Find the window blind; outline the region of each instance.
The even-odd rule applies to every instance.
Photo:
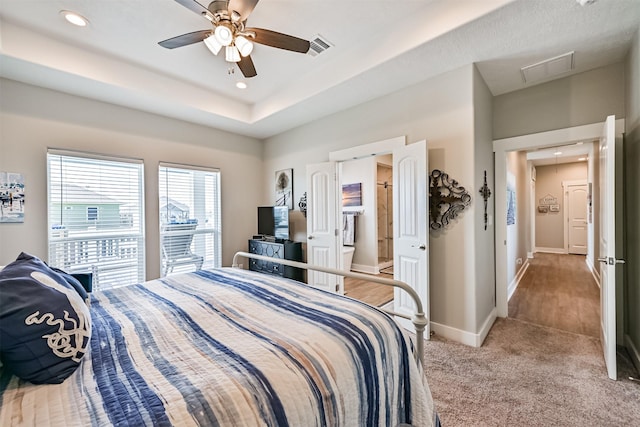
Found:
[[[48,222],[49,264],[70,273],[93,272],[94,289],[98,290],[138,283],[145,280],[144,218],[143,211],[143,165],[141,161],[129,159],[119,159],[87,154],[49,150],[47,155],[48,173]]]
[[[218,170],[185,165],[159,164],[159,203],[161,259],[161,277],[174,273],[194,271],[204,268],[221,267],[221,237],[220,174]]]

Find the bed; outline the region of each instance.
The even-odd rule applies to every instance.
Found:
[[[107,425],[134,426],[148,425],[207,426],[431,426],[439,423],[421,367],[414,357],[417,348],[392,318],[378,309],[356,300],[315,289],[298,282],[236,268],[222,268],[174,275],[135,285],[92,293],[89,305],[91,327],[86,352],[71,374],[58,384],[34,384],[15,375],[4,365],[0,370],[0,425],[102,426]]]

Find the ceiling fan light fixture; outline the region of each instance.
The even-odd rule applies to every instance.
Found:
[[[204,39],[204,42],[206,46],[214,55],[218,54],[222,47],[222,46],[218,41],[216,37],[212,34],[212,35]]]
[[[225,25],[221,24],[215,28],[214,34],[218,42],[223,46],[228,46],[232,43],[233,39],[233,34],[232,30]]]
[[[225,58],[227,62],[232,62],[236,63],[240,61],[241,60],[239,51],[236,46],[232,45],[228,46],[226,46]]]
[[[239,51],[242,56],[242,57],[246,57],[251,54],[251,53],[253,49],[253,43],[243,36],[237,36],[235,40],[235,45]]]

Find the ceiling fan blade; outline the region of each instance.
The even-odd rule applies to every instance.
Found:
[[[203,6],[195,0],[174,0],[178,3],[187,8],[191,10],[199,15],[201,15],[209,13],[208,9],[207,8]]]
[[[248,56],[241,58],[241,59],[237,64],[239,68],[243,74],[245,78],[249,78],[254,77],[257,75],[253,62],[250,56]]]
[[[310,47],[310,42],[306,40],[292,36],[269,30],[257,28],[247,28],[245,32],[251,32],[255,33],[255,38],[252,38],[253,42],[265,45],[286,50],[302,53],[307,53]]]
[[[228,5],[228,9],[230,16],[235,10],[240,16],[240,21],[246,20],[248,16],[253,10],[257,4],[259,0],[230,0]]]
[[[209,36],[213,32],[210,30],[201,30],[199,31],[193,32],[174,37],[160,42],[158,44],[163,47],[168,49],[172,49],[188,45],[202,41]]]

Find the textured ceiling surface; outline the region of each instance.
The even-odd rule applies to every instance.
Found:
[[[171,50],[160,47],[157,42],[182,34],[212,27],[209,22],[173,0],[3,0],[0,9],[0,75],[7,78],[172,117],[263,139],[310,121],[475,62],[492,93],[496,96],[549,80],[524,84],[520,68],[574,50],[574,70],[555,77],[563,77],[623,60],[640,25],[640,0],[600,0],[583,7],[574,0],[263,0],[258,3],[246,25],[274,30],[310,40],[319,34],[334,46],[317,56],[289,52],[257,44],[251,56],[259,75],[247,80],[219,54],[215,57],[200,43]],[[86,28],[71,27],[60,15],[60,10],[73,10],[90,20]],[[249,87],[240,91],[234,84],[243,79]]]

